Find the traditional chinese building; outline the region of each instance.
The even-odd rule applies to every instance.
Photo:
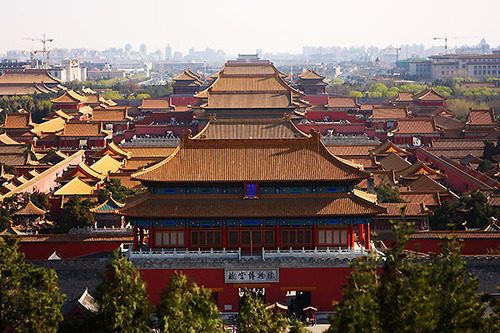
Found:
[[[318,74],[312,69],[308,69],[299,75],[296,83],[299,89],[307,95],[320,95],[325,94],[325,90],[327,85],[324,81],[325,77]]]
[[[172,271],[181,269],[199,283],[211,288],[222,312],[229,313],[237,311],[241,288],[261,288],[267,302],[287,302],[287,295],[307,294],[308,303],[323,311],[332,311],[331,299],[340,299],[342,282],[331,284],[331,280],[344,281],[349,272],[348,261],[363,253],[364,248],[370,248],[370,221],[373,216],[387,212],[385,208],[378,206],[371,197],[354,190],[354,185],[370,176],[353,164],[331,154],[322,143],[319,134],[313,133],[304,137],[273,139],[197,139],[185,135],[173,153],[161,162],[136,173],[131,177],[147,186],[149,191],[130,201],[119,211],[134,225],[134,246],[129,252],[130,259],[141,269],[141,274],[146,281],[151,299],[156,302]]]
[[[173,78],[173,82],[172,86],[174,95],[188,95],[192,96],[199,90],[203,83],[200,76],[194,73],[189,69],[185,70],[179,75]]]

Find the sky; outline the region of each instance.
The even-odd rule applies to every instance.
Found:
[[[418,43],[428,47],[443,45],[442,41],[432,39],[437,36],[460,37],[449,41],[449,45],[477,44],[484,37],[492,47],[500,46],[500,0],[461,1],[457,0],[349,0],[345,1],[289,0],[187,0],[181,1],[159,0],[31,0],[13,1],[2,1],[1,9],[4,14],[0,23],[0,53],[14,49],[29,49],[42,47],[40,42],[31,41],[26,38],[41,38],[43,33],[56,40],[50,45],[54,48],[84,48],[100,50],[113,47],[122,49],[127,42],[136,50],[142,42],[147,45],[148,52],[162,49],[169,43],[173,50],[186,53],[192,47],[198,50],[208,48],[224,50],[228,54],[251,53],[260,48],[264,53],[273,52],[302,53],[302,46],[372,46],[382,47]]]

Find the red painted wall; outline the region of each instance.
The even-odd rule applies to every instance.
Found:
[[[311,288],[311,304],[316,307],[320,311],[333,311],[332,300],[341,300],[342,287],[346,284],[348,275],[350,274],[351,268],[339,267],[337,268],[281,268],[280,271],[279,283],[267,283],[265,287],[266,289],[266,303],[279,301],[285,304],[286,300],[286,290],[281,290],[281,288],[286,288],[290,290]],[[218,293],[218,306],[221,311],[238,311],[238,288],[233,284],[224,284],[224,269],[182,269],[181,271],[199,284],[209,288],[215,289]],[[175,270],[171,269],[147,269],[141,270],[141,274],[147,285],[147,289],[150,299],[154,303],[158,303],[161,293],[169,282],[171,276]],[[224,305],[231,305],[233,310],[224,310]]]
[[[492,250],[496,250],[500,249],[500,239],[496,238],[489,239],[467,239],[463,240],[463,244],[462,255],[473,255],[488,254]],[[407,249],[412,250],[418,250],[425,253],[433,252],[437,253],[442,251],[441,250],[439,245],[444,241],[439,239],[411,239],[407,245]]]
[[[324,105],[328,104],[328,95],[309,95],[301,98],[303,100],[310,102],[311,105]]]

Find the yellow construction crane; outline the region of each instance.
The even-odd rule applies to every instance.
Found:
[[[44,64],[48,69],[50,66],[50,51],[48,48],[48,43],[52,42],[55,40],[52,38],[46,38],[45,34],[44,33],[42,38],[25,38],[23,39],[34,41],[38,41],[42,42],[43,47],[42,50],[38,50],[37,52],[40,52],[45,54],[46,56],[46,63]]]
[[[36,53],[41,52],[43,51],[39,50],[30,50],[32,51],[23,50],[22,53],[24,54],[28,53],[30,54],[31,64],[31,68],[35,68],[35,66],[34,62]]]

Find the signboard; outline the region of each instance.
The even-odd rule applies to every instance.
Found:
[[[258,283],[279,282],[279,269],[248,269],[244,270],[225,270],[225,283]]]

